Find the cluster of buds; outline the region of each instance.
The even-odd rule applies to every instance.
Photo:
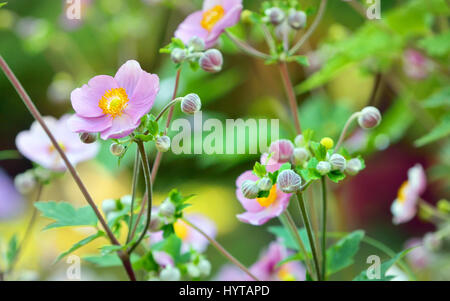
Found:
[[[44,184],[48,183],[51,179],[53,175],[52,171],[39,166],[32,169],[28,170],[23,173],[17,175],[14,180],[14,185],[18,192],[25,195],[31,193],[36,187],[38,183]]]
[[[132,199],[131,195],[126,195],[119,199],[107,199],[103,201],[101,206],[102,210],[106,217],[108,221],[111,221],[115,219],[120,216],[122,210],[127,207],[131,207]]]
[[[203,256],[199,254],[197,254],[195,258],[190,262],[186,264],[186,267],[187,273],[191,278],[196,279],[209,276],[211,272],[211,263]]]
[[[303,167],[310,158],[311,154],[305,142],[304,136],[300,134],[295,138],[294,143],[295,143],[295,147],[293,151],[293,156],[292,161],[296,166],[300,166]]]
[[[206,72],[215,73],[221,71],[223,63],[223,58],[222,54],[219,50],[215,49],[206,49],[204,40],[198,37],[192,37],[188,43],[187,47],[181,48],[175,48],[171,50],[171,58],[174,63],[179,64],[184,63],[182,62],[198,63],[201,68]]]
[[[303,11],[292,8],[285,10],[279,7],[272,7],[265,10],[264,15],[265,13],[264,21],[278,27],[288,27],[293,30],[298,30],[302,29],[306,26],[307,20],[307,14]]]

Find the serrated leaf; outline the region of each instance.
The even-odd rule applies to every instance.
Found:
[[[104,232],[100,231],[97,232],[97,233],[90,236],[76,243],[68,250],[62,253],[58,256],[54,262],[55,263],[59,262],[61,259],[73,252],[84,246],[97,239],[98,238],[102,237],[106,234]]]
[[[55,222],[46,226],[43,230],[46,230],[54,228],[72,226],[96,226],[98,220],[93,210],[90,206],[87,206],[76,209],[70,204],[65,202],[38,202],[34,204],[37,209],[42,212],[42,216],[55,220]]]
[[[256,162],[253,168],[253,173],[257,176],[261,178],[265,176],[267,172],[265,166],[258,162]]]
[[[338,183],[346,178],[346,175],[338,170],[336,170],[329,172],[327,175],[330,180],[336,183]]]
[[[354,262],[353,258],[359,250],[360,244],[364,236],[364,231],[358,230],[351,233],[345,237],[341,239],[334,245],[327,250],[327,275],[331,275],[349,266]]]

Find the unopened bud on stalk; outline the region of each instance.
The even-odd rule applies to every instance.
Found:
[[[212,73],[216,73],[222,71],[223,59],[222,53],[219,50],[215,49],[208,49],[202,56],[199,61],[200,67],[205,71]]]
[[[321,161],[317,164],[316,169],[321,175],[325,175],[329,173],[331,170],[331,164],[329,162],[323,161]]]
[[[84,132],[79,134],[79,137],[82,142],[86,144],[91,144],[97,141],[97,134]]]
[[[150,225],[149,226],[149,231],[152,232],[159,232],[164,224],[164,222],[157,212],[152,212]]]
[[[303,147],[299,147],[294,149],[294,153],[293,156],[294,160],[293,160],[295,165],[303,165],[308,159],[310,155],[307,149]]]
[[[252,13],[250,10],[243,10],[241,14],[241,21],[244,23],[251,23],[251,19]]]
[[[200,111],[201,109],[201,102],[200,98],[197,94],[191,93],[182,98],[181,107],[181,109],[184,113],[192,115]]]
[[[288,193],[293,193],[297,191],[301,188],[302,181],[299,175],[298,174],[291,170],[284,170],[278,175],[277,182],[278,186],[283,192]]]
[[[272,187],[272,182],[270,178],[266,177],[264,177],[259,181],[258,186],[261,191],[267,191],[271,189]]]
[[[186,265],[188,275],[193,278],[198,278],[201,274],[201,273],[198,267],[193,263],[188,263],[187,266]]]
[[[117,143],[112,143],[110,147],[110,151],[114,156],[118,156],[119,157],[124,153],[125,149],[126,148],[122,145]]]
[[[333,171],[334,170],[338,170],[342,172],[344,172],[346,168],[347,163],[345,158],[342,155],[338,154],[332,154],[329,161],[330,163]]]
[[[359,173],[359,172],[362,168],[362,164],[360,160],[357,158],[353,158],[347,162],[347,165],[345,170],[348,174],[353,176]]]
[[[369,129],[377,127],[380,123],[382,118],[380,111],[375,107],[371,106],[367,106],[369,107],[365,107],[360,113],[360,115],[358,118],[358,122],[361,127],[365,129]]]
[[[306,12],[300,11],[291,10],[288,17],[288,23],[290,27],[296,30],[298,30],[304,28],[306,24],[307,18]]]
[[[176,48],[172,50],[171,54],[171,58],[173,62],[177,64],[182,63],[185,59],[187,55],[186,50],[180,48]]]
[[[272,158],[277,161],[282,163],[290,161],[293,155],[294,147],[293,143],[290,141],[285,139],[281,139],[272,143],[269,148],[269,153],[272,153]]]
[[[294,141],[295,145],[295,146],[299,147],[303,147],[305,143],[304,138],[305,137],[301,134],[297,136],[296,137]]]
[[[211,271],[211,264],[208,260],[204,259],[201,259],[198,264],[198,267],[202,276],[206,277],[210,275]]]
[[[205,49],[205,41],[201,38],[197,36],[195,36],[191,38],[188,43],[188,47],[190,47],[193,51],[197,52],[204,51]]]
[[[243,182],[241,186],[241,191],[245,198],[252,199],[256,198],[258,195],[259,191],[260,191],[258,186],[255,182],[250,180],[247,180]]]
[[[281,24],[284,20],[285,18],[285,14],[283,10],[277,7],[273,7],[266,10],[265,13],[269,18],[269,20],[273,25],[277,25]]]
[[[170,137],[166,136],[159,136],[161,137],[157,137],[155,144],[156,147],[158,151],[163,153],[168,151],[169,150],[171,145],[171,141]]]
[[[17,175],[14,180],[14,184],[17,190],[18,191],[22,194],[27,194],[31,192],[35,187],[37,182],[32,172],[28,171],[27,172]]]
[[[166,199],[160,206],[159,208],[159,212],[162,216],[169,217],[173,216],[173,213],[174,215],[176,209],[174,204],[172,203],[170,199]]]
[[[444,199],[437,201],[437,207],[439,211],[443,213],[448,214],[450,213],[450,202],[448,200]]]
[[[38,167],[34,169],[34,175],[37,180],[41,183],[45,183],[49,181],[51,179],[52,173],[51,171],[45,168],[39,167]]]
[[[112,212],[116,210],[117,209],[116,205],[116,201],[112,199],[107,199],[103,201],[101,207],[104,214],[107,215]]]
[[[176,268],[170,265],[169,265],[162,270],[159,276],[162,281],[179,281],[181,277],[181,275],[180,271]]]

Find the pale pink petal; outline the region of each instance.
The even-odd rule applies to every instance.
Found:
[[[238,22],[239,22],[240,16],[243,8],[242,5],[238,5],[233,7],[230,11],[227,11],[225,16],[216,24],[208,36],[205,42],[206,42],[206,48],[210,48],[215,45],[217,41],[220,36],[228,27],[232,27],[233,26]]]
[[[201,26],[201,22],[203,18],[203,11],[197,11],[188,16],[179,26],[175,33],[175,37],[181,39],[186,45],[191,38],[195,36],[201,38],[206,42],[209,33],[206,29]]]
[[[134,123],[137,123],[143,116],[149,112],[152,107],[154,103],[155,98],[159,91],[159,80],[158,76],[145,72],[143,72],[141,76],[139,81],[136,86],[133,94],[130,99],[126,108],[123,113],[128,115],[132,117]]]
[[[113,118],[109,115],[105,115],[98,117],[87,118],[76,115],[73,115],[68,121],[69,128],[74,132],[78,133],[83,132],[95,133],[104,131],[112,126],[112,122]]]
[[[135,123],[135,122],[131,116],[124,114],[120,115],[122,116],[118,116],[112,120],[112,126],[101,132],[100,136],[103,140],[114,139],[119,139],[129,135],[139,126],[139,123]]]
[[[122,88],[124,88],[129,98],[134,94],[137,85],[142,75],[146,71],[143,71],[140,65],[137,61],[133,60],[129,60],[120,67],[116,74],[114,78],[118,85]]]

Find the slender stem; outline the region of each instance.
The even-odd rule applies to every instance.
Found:
[[[157,154],[153,164],[152,173],[151,171],[152,176],[151,181],[152,179],[152,184],[155,180],[157,175],[161,160],[162,160],[163,154],[162,152],[157,152]],[[177,95],[180,81],[181,70],[183,69],[179,68],[177,72],[176,77],[175,84],[172,97],[172,100],[175,100]],[[171,122],[172,118],[173,118],[174,108],[175,107],[171,106],[168,115],[166,123],[166,128],[164,132],[166,134]]]
[[[131,234],[133,226],[134,212],[134,208],[137,190],[137,186],[139,177],[140,163],[140,154],[139,150],[136,150],[134,165],[133,173],[132,186],[132,195],[130,213],[130,217],[128,229],[128,233],[126,243],[128,244],[131,239]]]
[[[322,254],[322,273],[321,273],[324,280],[326,280],[326,272],[327,260],[326,253],[327,255],[326,249],[326,245],[327,223],[327,197],[326,178],[324,177],[321,178],[322,188],[322,195],[323,209],[322,214],[323,212],[322,219],[322,242],[321,246]]]
[[[252,56],[266,60],[271,58],[271,56],[259,51],[254,48],[236,37],[227,30],[226,29],[225,33],[235,44],[235,45],[239,48],[244,52]]]
[[[297,197],[303,221],[304,224],[306,229],[311,249],[317,275],[317,279],[320,281],[323,280],[321,276],[320,269],[318,261],[318,256],[313,237],[312,230],[309,218],[307,213],[305,204],[303,196],[301,192],[297,192]]]
[[[261,23],[261,27],[266,41],[269,46],[270,51],[272,54],[276,53],[276,44],[274,39],[267,26],[263,23],[262,25]]]
[[[289,52],[289,55],[294,55],[303,45],[310,37],[314,32],[318,26],[323,17],[327,4],[327,0],[322,0],[319,8],[317,16],[314,21],[310,28],[308,30],[302,37],[292,48]]]
[[[7,274],[11,273],[14,268],[14,267],[18,260],[20,253],[24,248],[32,231],[33,226],[37,217],[37,210],[34,204],[39,201],[40,198],[42,194],[43,186],[42,184],[39,184],[37,192],[36,197],[32,205],[33,209],[32,210],[32,214],[27,226],[26,229],[24,236],[21,243],[20,244],[6,272]]]
[[[351,124],[355,119],[359,117],[360,113],[361,112],[357,112],[353,114],[352,114],[348,120],[347,121],[342,131],[339,139],[334,150],[334,152],[336,152],[338,151],[346,136],[348,130]]]
[[[151,220],[152,206],[152,201],[153,193],[152,188],[151,173],[148,158],[145,149],[144,143],[141,141],[137,141],[138,146],[141,158],[144,174],[146,186],[147,196],[148,194],[147,211],[147,217],[145,226],[140,236],[133,246],[129,248],[128,254],[131,254],[144,238],[150,225]],[[145,207],[145,204],[141,205]]]
[[[298,232],[297,226],[296,225],[290,213],[286,210],[283,214],[285,218],[287,226],[288,226],[293,237],[296,241],[299,247],[303,253],[305,257],[305,263],[309,271],[310,275],[313,275],[314,271],[314,270],[309,260],[309,258],[308,253],[304,244]]]
[[[2,56],[0,54],[0,67],[3,71],[14,87],[27,108],[42,128],[47,135],[55,149],[61,157],[77,185],[88,203],[92,208],[95,213],[112,244],[120,246],[119,242],[112,232],[96,205],[83,182],[72,164],[52,133],[51,132],[45,123],[40,113],[27,93]],[[134,273],[130,268],[131,264],[127,255],[120,251],[117,252],[126,270],[130,280],[136,280]]]
[[[260,281],[257,277],[250,272],[247,268],[234,257],[219,243],[216,240],[209,236],[203,231],[192,223],[187,220],[183,218],[182,219],[183,221],[198,232],[208,240],[221,254],[238,267],[255,281]]]
[[[179,100],[178,98],[172,100],[163,108],[155,119],[156,122],[160,121],[159,120],[169,108],[173,107]]]
[[[377,97],[377,93],[381,84],[382,80],[382,73],[377,73],[375,77],[375,80],[368,103],[368,105],[374,105]]]
[[[287,65],[285,62],[281,62],[278,64],[283,82],[288,98],[291,112],[293,116],[294,121],[297,134],[301,134],[301,127],[298,115],[297,108],[297,103],[294,89],[288,72]]]

